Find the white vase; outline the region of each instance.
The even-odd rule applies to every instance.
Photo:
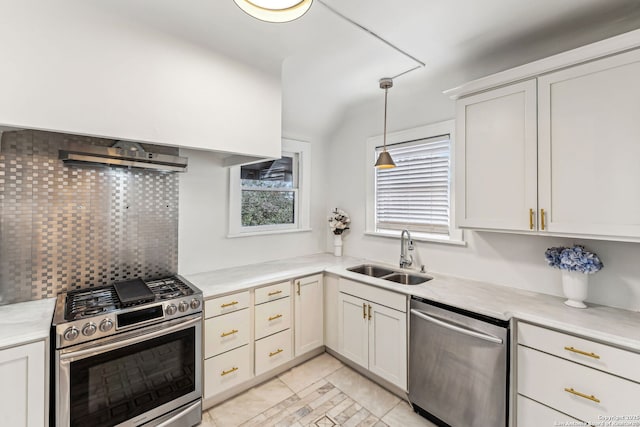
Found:
[[[562,270],[562,282],[564,295],[568,298],[564,303],[569,306],[577,308],[587,308],[583,301],[587,298],[588,290],[588,275],[580,272]]]
[[[334,233],[334,256],[338,257],[342,256],[342,251],[343,247],[342,236],[340,235],[335,235]]]

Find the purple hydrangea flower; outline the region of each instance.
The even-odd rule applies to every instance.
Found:
[[[569,248],[565,247],[554,247],[550,248],[545,251],[545,258],[550,266],[564,270],[581,272],[587,274],[593,274],[603,268],[603,264],[596,254],[586,250],[584,246],[579,245],[575,245]]]

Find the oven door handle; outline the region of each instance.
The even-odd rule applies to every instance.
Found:
[[[498,344],[502,344],[503,340],[500,338],[480,332],[455,325],[433,317],[428,315],[420,310],[412,309],[410,311],[412,315],[414,315],[426,321],[436,324],[440,326],[454,331],[462,334],[478,338],[487,341]]]
[[[147,340],[162,336],[194,326],[201,322],[201,317],[200,316],[191,320],[185,321],[169,326],[160,328],[154,331],[140,332],[122,340],[104,344],[95,344],[88,348],[67,353],[60,354],[60,361],[63,363],[68,363],[76,359],[80,359],[93,356],[140,342],[140,338]]]

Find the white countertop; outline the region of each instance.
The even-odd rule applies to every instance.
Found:
[[[364,261],[357,258],[347,257],[338,257],[325,253],[292,258],[217,270],[191,275],[183,275],[187,280],[202,290],[205,299],[235,292],[263,285],[322,272],[330,268],[336,268],[340,270],[362,263]]]
[[[569,332],[640,352],[640,313],[604,306],[589,304],[589,309],[574,309],[563,304],[563,298],[475,281],[436,274],[430,274],[434,279],[422,285],[407,286],[347,271],[346,268],[365,263],[370,263],[397,268],[384,263],[349,257],[335,257],[330,254],[311,255],[184,276],[202,290],[206,299],[281,281],[322,272],[330,273],[408,295],[413,295],[504,320],[514,318]],[[55,298],[0,306],[0,349],[47,338],[49,334]]]
[[[514,318],[588,337],[600,341],[640,352],[640,313],[605,306],[590,304],[588,309],[577,309],[563,305],[564,298],[476,281],[429,273],[434,279],[422,285],[406,286],[348,271],[345,268],[367,263],[398,268],[384,263],[349,257],[335,257],[329,254],[312,255],[184,276],[203,291],[205,299],[280,281],[321,272],[326,272],[409,295],[413,295],[504,320]]]
[[[56,299],[53,298],[39,300],[19,303],[0,306],[0,349],[28,343],[45,339],[49,337],[53,312]]]

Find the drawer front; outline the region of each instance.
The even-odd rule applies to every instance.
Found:
[[[290,298],[285,298],[260,305],[255,307],[255,338],[256,340],[281,331],[289,328],[291,324],[291,305]]]
[[[519,345],[517,358],[518,374],[517,380],[519,393],[573,417],[590,422],[595,422],[602,420],[601,416],[616,416],[634,414],[638,414],[638,396],[640,396],[640,384],[636,383],[535,350]]]
[[[205,320],[205,340],[204,345],[205,359],[217,355],[249,343],[250,323],[250,310],[244,309],[221,316],[210,318]]]
[[[268,286],[256,289],[255,292],[255,303],[256,305],[290,296],[291,290],[291,282],[287,281],[284,282]]]
[[[518,322],[518,343],[555,355],[559,357],[585,365],[635,381],[640,383],[640,354],[620,349],[585,339],[525,323]]]
[[[339,280],[339,291],[351,295],[368,300],[393,309],[403,312],[407,311],[407,295],[397,293],[376,287],[347,279],[341,278]]]
[[[205,360],[204,363],[204,397],[208,398],[250,379],[252,376],[250,358],[249,345],[244,346],[236,349]]]
[[[238,293],[212,299],[205,301],[205,318],[208,318],[229,313],[249,307],[249,291],[247,291]]]
[[[255,342],[255,369],[256,375],[260,375],[292,359],[291,329],[290,329],[262,339]]]
[[[553,409],[518,394],[517,399],[517,427],[539,427],[567,425],[582,425],[575,422],[579,421]]]

